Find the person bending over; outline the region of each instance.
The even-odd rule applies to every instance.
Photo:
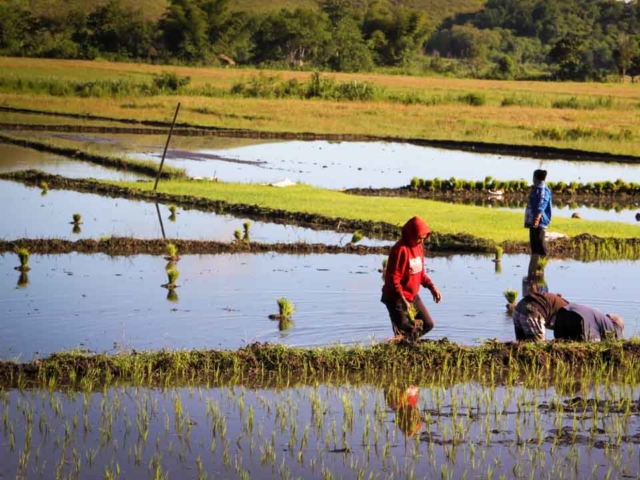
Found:
[[[514,325],[516,340],[520,341],[524,340],[545,341],[545,327],[554,331],[557,316],[560,309],[568,305],[568,302],[558,294],[548,293],[541,293],[532,291],[520,300],[513,311],[512,317]]]
[[[385,304],[389,314],[394,334],[410,341],[414,341],[429,332],[434,327],[434,322],[418,293],[421,286],[429,289],[435,302],[439,303],[442,298],[441,294],[427,275],[425,271],[423,243],[431,234],[430,228],[420,217],[416,216],[411,219],[403,226],[401,239],[391,249],[387,265],[381,301]],[[411,321],[408,314],[412,305],[416,311],[415,321]]]
[[[560,309],[557,315],[554,336],[555,339],[561,339],[579,341],[588,341],[597,342],[609,338],[624,339],[624,322],[622,318],[617,315],[611,313],[605,314],[595,308],[570,302],[569,304]]]

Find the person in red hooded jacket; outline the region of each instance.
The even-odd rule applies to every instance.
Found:
[[[434,327],[434,322],[418,293],[421,286],[429,289],[435,302],[439,303],[443,297],[425,272],[423,242],[430,236],[431,231],[428,226],[420,217],[416,216],[409,220],[402,228],[402,237],[391,249],[386,269],[381,301],[387,308],[395,335],[414,341],[429,332]],[[415,317],[416,321],[412,322],[407,313],[411,304],[415,307],[417,313]]]

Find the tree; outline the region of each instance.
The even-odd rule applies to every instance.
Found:
[[[425,13],[416,9],[401,7],[391,7],[388,2],[381,0],[374,0],[364,18],[363,29],[364,34],[375,54],[377,62],[384,65],[399,65],[405,63],[415,56],[417,52],[421,50],[427,37],[428,31]]]
[[[287,60],[290,66],[301,66],[308,62],[323,60],[324,49],[330,40],[329,23],[325,13],[299,8],[294,11],[283,9],[276,13],[272,13],[265,19],[256,35],[256,48],[258,52],[257,56],[259,61],[272,61]]]
[[[629,35],[624,33],[617,36],[617,47],[614,53],[614,57],[619,69],[621,76],[621,81],[624,82],[627,71],[632,64],[634,59],[638,54],[638,45],[635,39]]]
[[[31,38],[30,31],[35,21],[28,9],[24,8],[19,2],[0,2],[0,52],[6,55],[21,55],[25,54],[26,46]]]
[[[195,0],[172,0],[159,23],[160,30],[165,49],[169,54],[188,61],[204,61],[209,53],[208,30],[205,14]]]
[[[556,67],[556,77],[562,80],[585,80],[585,67],[583,62],[582,53],[585,44],[584,40],[574,36],[562,38],[555,44],[548,54],[548,62]]]
[[[141,10],[132,10],[124,7],[121,0],[110,0],[105,5],[97,7],[88,17],[86,22],[88,41],[97,51],[115,54],[122,57],[142,58],[148,56],[152,48],[152,37],[150,25],[145,21]]]
[[[365,70],[370,70],[373,66],[373,60],[372,53],[368,45],[364,39],[358,25],[354,19],[347,17],[339,21],[333,33],[333,49],[332,54],[329,60],[331,67],[335,70],[340,71],[353,72]]]

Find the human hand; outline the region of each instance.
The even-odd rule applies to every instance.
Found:
[[[410,304],[408,300],[403,296],[402,299],[405,306],[406,311],[409,311],[410,307]]]
[[[442,297],[441,293],[438,288],[434,286],[431,291],[433,298],[433,299],[435,303],[439,303],[442,299]]]
[[[533,228],[538,228],[541,220],[541,215],[537,215],[535,218],[533,226]]]

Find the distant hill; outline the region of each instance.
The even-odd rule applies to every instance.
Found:
[[[423,10],[427,13],[430,25],[435,28],[445,17],[458,13],[468,13],[478,11],[485,4],[486,0],[391,0],[395,4],[404,5]],[[79,9],[90,11],[94,9],[96,5],[104,4],[108,0],[26,0],[32,12],[38,16],[53,17],[63,15],[72,10]],[[316,0],[231,0],[233,9],[255,12],[262,12],[284,8],[294,9],[298,7],[317,8]],[[157,20],[162,14],[166,8],[169,0],[123,0],[123,4],[142,9],[148,19]]]

